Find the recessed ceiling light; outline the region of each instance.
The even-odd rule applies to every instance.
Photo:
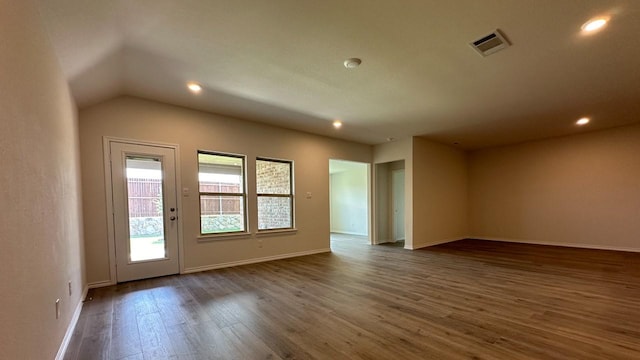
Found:
[[[335,120],[333,123],[334,128],[338,129],[341,128],[342,124],[343,123],[339,120]]]
[[[361,59],[357,58],[350,58],[344,61],[344,66],[349,69],[352,69],[357,67],[361,65],[362,61]]]
[[[593,32],[601,29],[607,24],[608,20],[607,18],[597,18],[589,21],[584,24],[581,28],[585,33],[591,33]]]
[[[580,126],[588,124],[590,121],[590,119],[586,117],[584,117],[576,121],[576,124]]]
[[[191,82],[187,84],[188,89],[192,92],[196,94],[201,92],[202,91],[202,87],[200,84],[193,82]]]

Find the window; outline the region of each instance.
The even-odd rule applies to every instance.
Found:
[[[246,231],[246,216],[245,211],[246,205],[245,176],[244,172],[245,166],[245,156],[198,151],[199,175],[200,223],[200,234],[214,234]]]
[[[288,229],[293,228],[293,204],[292,169],[293,165],[291,161],[275,160],[262,158],[258,158],[256,162],[256,176],[258,208],[258,230]]]

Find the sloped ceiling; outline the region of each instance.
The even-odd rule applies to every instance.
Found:
[[[77,103],[83,108],[120,95],[130,95],[305,131],[371,144],[414,135],[471,149],[617,126],[640,121],[640,1],[588,0],[463,0],[343,1],[257,0],[173,0],[40,0],[41,13]],[[467,44],[499,28],[513,45],[507,49],[487,57],[480,56]],[[606,29],[591,35],[582,34],[579,27],[589,19],[604,15],[612,18]],[[364,62],[358,69],[345,69],[342,61],[357,56]],[[205,89],[195,96],[184,87],[187,81],[198,81]],[[584,115],[593,118],[590,124],[579,129],[573,122]],[[345,125],[338,131],[331,126],[333,119],[341,119]]]

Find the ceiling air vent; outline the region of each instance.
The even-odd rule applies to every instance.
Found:
[[[499,30],[495,30],[495,31],[477,40],[470,43],[470,46],[474,48],[477,52],[483,56],[487,56],[494,53],[507,48],[510,44],[500,32]]]

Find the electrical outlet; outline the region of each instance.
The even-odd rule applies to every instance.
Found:
[[[262,239],[258,239],[258,247],[261,248],[263,247],[263,241]]]
[[[72,296],[72,283],[70,280],[68,283],[68,288],[69,296]]]
[[[57,299],[55,303],[56,317],[56,319],[59,319],[60,315],[60,299]]]

